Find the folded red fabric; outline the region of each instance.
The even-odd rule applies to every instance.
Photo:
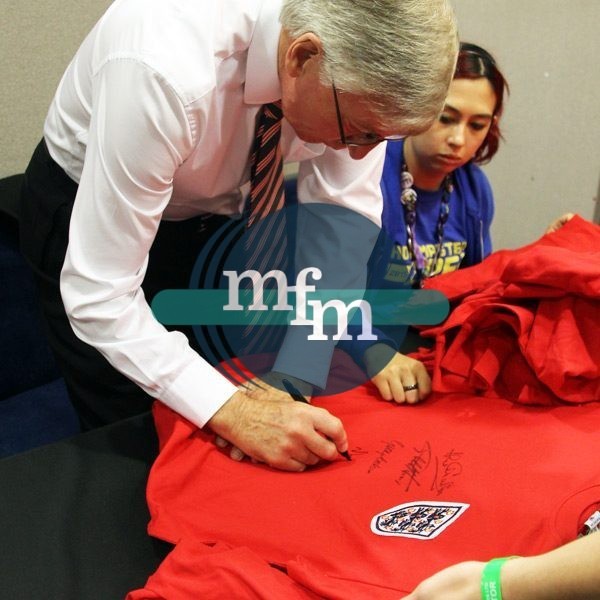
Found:
[[[495,252],[479,265],[428,280],[426,288],[438,290],[448,297],[454,307],[444,324],[422,330],[422,335],[435,338],[434,347],[429,351],[423,350],[415,355],[432,368],[434,390],[442,392],[470,392],[492,397],[501,397],[528,404],[551,404],[557,402],[583,403],[600,399],[600,281],[600,227],[576,216],[558,231],[544,236],[534,243],[519,249]]]

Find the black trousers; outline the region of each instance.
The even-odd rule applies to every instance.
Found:
[[[59,279],[67,248],[71,213],[78,185],[53,161],[43,140],[36,149],[25,174],[19,218],[21,250],[31,265],[38,288],[47,337],[66,382],[70,397],[84,430],[95,428],[148,410],[153,400],[139,387],[111,366],[99,352],[75,336],[65,312],[59,288]],[[150,252],[148,269],[142,286],[148,303],[163,288],[188,288],[190,275],[200,249],[210,236],[226,222],[228,217],[216,216],[200,217],[178,222],[162,221]],[[198,350],[191,329],[178,328],[186,334],[192,346]]]

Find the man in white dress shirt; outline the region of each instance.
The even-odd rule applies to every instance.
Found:
[[[168,279],[172,270],[188,270],[210,228],[242,214],[249,186],[250,155],[257,113],[263,104],[280,100],[284,116],[281,144],[286,162],[299,162],[298,193],[300,202],[321,202],[347,207],[378,224],[381,212],[379,182],[387,139],[426,130],[441,108],[453,70],[457,48],[456,22],[446,0],[115,0],[84,41],[63,76],[45,121],[44,136],[26,172],[22,209],[21,245],[36,274],[50,339],[84,428],[91,428],[145,410],[156,397],[200,427],[208,426],[232,445],[232,458],[250,457],[285,470],[299,470],[347,449],[347,438],[340,420],[321,409],[292,401],[276,389],[240,391],[191,348],[184,334],[166,329],[154,317],[148,303],[157,290],[178,285]]]

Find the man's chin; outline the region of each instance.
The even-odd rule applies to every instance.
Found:
[[[335,149],[339,149],[344,146],[340,146],[339,142],[324,140],[321,136],[310,133],[301,131],[294,130],[299,139],[305,143],[314,144],[323,144],[331,148]]]
[[[299,136],[302,141],[306,143],[315,144],[319,144],[324,145],[334,150],[339,150],[344,149],[347,147],[338,141],[329,141],[318,138],[313,136],[309,136],[303,137]]]
[[[308,135],[300,134],[298,136],[304,143],[317,144],[323,144],[323,143],[327,145],[324,141],[317,136],[312,135]]]

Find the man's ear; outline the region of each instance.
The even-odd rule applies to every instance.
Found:
[[[321,42],[318,36],[312,33],[305,33],[290,41],[285,54],[284,67],[287,73],[291,77],[298,77],[304,73],[307,69],[315,68],[318,64],[323,51]]]

